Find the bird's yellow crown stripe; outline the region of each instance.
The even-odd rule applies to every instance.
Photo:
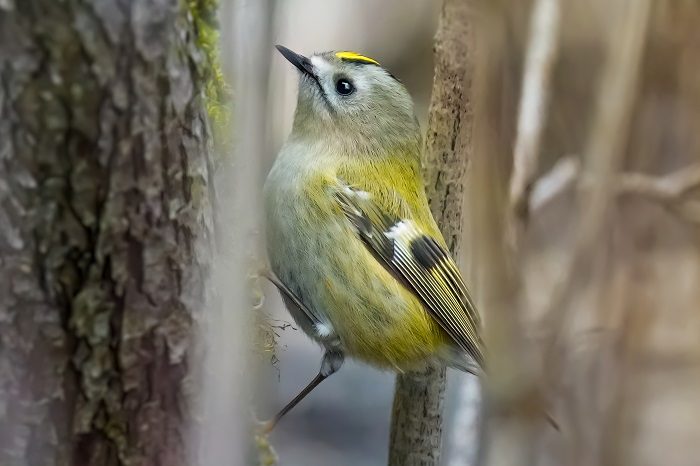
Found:
[[[366,56],[353,52],[345,51],[341,51],[343,52],[338,52],[334,55],[339,58],[343,60],[356,61],[363,62],[380,66],[378,62],[375,60]]]

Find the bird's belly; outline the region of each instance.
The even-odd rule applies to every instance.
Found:
[[[326,307],[331,310],[331,319],[334,327],[348,354],[373,365],[392,369],[409,370],[420,366],[436,358],[441,352],[448,340],[436,323],[427,313],[418,299],[399,284],[388,285],[380,280],[370,283],[374,277],[368,275],[362,287],[349,286],[343,279],[326,279]],[[361,281],[361,272],[352,272],[356,280]],[[362,264],[356,264],[359,270]]]
[[[448,343],[448,338],[425,310],[420,300],[394,278],[377,260],[359,239],[344,218],[328,212],[323,213],[323,221],[314,222],[318,227],[302,235],[298,226],[318,215],[319,205],[310,206],[306,213],[303,209],[303,203],[296,202],[286,207],[283,202],[278,204],[273,218],[268,217],[268,250],[273,270],[288,287],[294,291],[303,302],[324,320],[323,324],[338,337],[340,349],[349,355],[376,366],[394,369],[407,370],[420,366],[434,359]],[[318,341],[324,342],[307,327],[304,331]]]

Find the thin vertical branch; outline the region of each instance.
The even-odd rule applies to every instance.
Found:
[[[461,0],[444,0],[435,45],[435,75],[424,155],[424,177],[432,212],[453,254],[457,253],[462,235],[462,188],[468,160],[471,129],[470,67],[472,50],[468,2]],[[389,455],[389,466],[432,466],[440,463],[445,377],[445,368],[436,369],[432,368],[420,374],[401,374],[397,376],[392,421]]]
[[[389,466],[409,465],[414,466],[437,466],[440,462],[444,396],[446,381],[445,368],[431,368],[418,374],[401,374],[397,376],[393,407],[389,455]]]

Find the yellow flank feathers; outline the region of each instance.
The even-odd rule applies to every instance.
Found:
[[[366,56],[353,52],[345,51],[341,51],[343,52],[338,52],[334,55],[339,58],[343,60],[364,62],[370,64],[372,64],[380,66],[380,64],[375,60]]]

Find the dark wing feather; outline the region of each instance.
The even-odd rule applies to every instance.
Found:
[[[372,200],[368,193],[344,186],[339,188],[335,194],[336,199],[346,217],[356,229],[359,236],[379,262],[410,290],[421,299],[432,316],[460,347],[470,355],[483,368],[482,340],[479,333],[480,323],[477,311],[459,271],[447,250],[434,238],[420,231],[410,219],[402,219],[388,213]]]

